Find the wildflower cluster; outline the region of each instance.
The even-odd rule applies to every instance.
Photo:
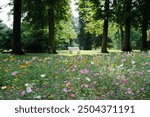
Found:
[[[150,99],[150,54],[130,53],[112,53],[110,54],[105,54],[83,55],[68,56],[66,55],[43,55],[45,54],[30,56],[27,55],[22,57],[3,54],[0,55],[0,99],[94,99],[92,100],[99,99]]]

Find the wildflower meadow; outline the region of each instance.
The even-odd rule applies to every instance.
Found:
[[[145,100],[150,99],[150,54],[146,53],[132,52],[134,53],[114,53],[104,54],[96,53],[94,54],[90,51],[85,54],[74,54],[60,53],[55,55],[45,54],[28,54],[21,56],[16,56],[9,54],[0,54],[0,99],[9,99],[37,100],[100,100]]]

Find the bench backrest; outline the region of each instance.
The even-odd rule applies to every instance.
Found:
[[[79,50],[79,47],[68,47],[68,50],[72,51],[75,50]]]

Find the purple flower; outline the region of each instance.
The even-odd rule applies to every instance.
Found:
[[[21,94],[21,96],[24,96],[25,95],[25,91],[22,91]]]
[[[64,92],[68,92],[67,88],[63,88],[62,92],[63,91]]]
[[[30,93],[32,92],[32,88],[31,87],[27,87],[26,90],[29,94]]]

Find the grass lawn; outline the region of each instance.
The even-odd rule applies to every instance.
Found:
[[[59,99],[63,100],[74,99],[88,99],[92,100],[99,99],[150,99],[150,54],[141,53],[137,52],[131,53],[121,53],[120,51],[116,52],[112,51],[108,54],[102,54],[98,51],[82,51],[77,55],[75,51],[72,55],[67,51],[59,51],[59,54],[55,55],[47,54],[27,54],[23,56],[15,56],[8,54],[0,54],[0,99],[48,99],[53,100]]]

